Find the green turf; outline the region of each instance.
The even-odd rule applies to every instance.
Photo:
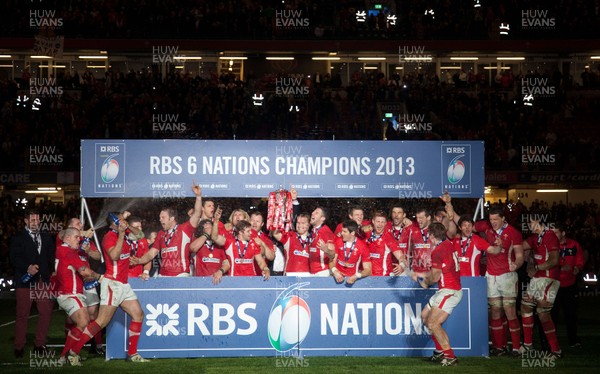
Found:
[[[523,368],[523,360],[506,357],[496,357],[492,358],[474,357],[459,358],[458,367],[445,368],[426,362],[421,358],[368,357],[307,357],[304,362],[292,359],[262,358],[208,358],[186,359],[157,359],[147,363],[128,363],[121,360],[106,361],[99,357],[90,357],[83,362],[84,368],[75,368],[66,366],[58,368],[37,368],[34,360],[31,364],[28,351],[32,343],[36,318],[30,319],[27,347],[24,358],[17,360],[13,356],[14,323],[0,328],[0,373],[49,372],[64,372],[111,373],[197,373],[233,374],[242,373],[325,373],[329,374],[342,373],[366,374],[375,373],[421,373],[438,372],[503,374],[512,372],[531,373],[537,372],[554,373],[582,373],[591,371],[598,367],[596,350],[600,336],[600,315],[596,312],[600,306],[600,297],[590,297],[580,298],[580,333],[583,343],[583,349],[572,349],[567,346],[563,329],[559,327],[559,337],[565,357],[557,361],[554,368]],[[56,310],[54,315],[49,337],[49,344],[64,344],[63,326],[64,312]],[[1,299],[0,304],[0,326],[14,320],[15,302],[10,299]],[[303,367],[287,367],[291,364],[305,365]],[[81,356],[87,356],[85,348]]]

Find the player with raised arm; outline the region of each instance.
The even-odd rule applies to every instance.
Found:
[[[311,234],[309,230],[310,226],[310,216],[306,213],[300,213],[296,219],[296,231],[285,231],[273,230],[272,236],[283,245],[285,261],[285,276],[310,276],[309,265],[309,244],[311,240]]]
[[[462,215],[458,222],[460,236],[451,240],[457,253],[460,266],[460,275],[463,276],[475,277],[480,276],[480,262],[482,253],[496,254],[500,251],[500,247],[491,245],[484,239],[473,232],[474,221],[467,215]]]
[[[459,234],[458,221],[460,218],[455,212],[451,203],[451,198],[450,194],[446,191],[440,198],[445,204],[443,208],[437,208],[434,217],[435,221],[442,223],[446,227],[447,231],[447,238],[452,239]]]
[[[192,188],[196,198],[193,211],[188,221],[178,225],[175,209],[167,208],[161,210],[159,217],[162,228],[148,252],[141,257],[132,257],[131,261],[133,265],[145,264],[149,262],[160,253],[161,258],[159,276],[167,276],[190,277],[190,244],[192,241],[194,232],[200,221],[202,209],[202,194],[201,187],[194,182]]]
[[[310,224],[312,225],[311,238],[309,245],[309,255],[310,273],[314,276],[329,276],[330,272],[329,265],[330,259],[333,259],[335,253],[334,244],[335,235],[325,223],[328,217],[328,211],[323,207],[317,207],[311,214]]]
[[[211,238],[213,223],[211,219],[203,219],[199,225],[202,229],[201,235],[191,243],[190,248],[195,257],[195,276],[212,276],[213,284],[219,284],[222,278],[230,269],[230,265],[224,250],[222,248],[215,245]]]

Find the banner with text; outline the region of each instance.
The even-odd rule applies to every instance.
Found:
[[[370,277],[359,281],[351,287],[336,283],[332,277],[320,278],[275,277],[266,282],[260,277],[224,277],[222,283],[214,286],[210,277],[158,278],[143,282],[137,279],[130,280],[145,314],[138,350],[142,356],[150,358],[190,357],[277,356],[426,356],[431,354],[433,342],[421,319],[421,312],[436,289],[422,289],[408,277]],[[444,325],[454,350],[460,356],[484,356],[488,355],[487,296],[485,277],[471,278],[462,277],[463,298]],[[127,330],[131,320],[120,308],[107,329],[107,359],[125,358],[127,350]]]
[[[400,198],[430,198],[439,196],[446,190],[456,197],[482,197],[484,189],[484,142],[408,141],[387,142],[383,141],[294,141],[176,140],[82,140],[81,188],[83,197],[193,197],[191,187],[194,180],[201,185],[204,195],[214,197],[267,197],[269,192],[280,188],[289,189],[292,185],[302,197],[377,197]]]

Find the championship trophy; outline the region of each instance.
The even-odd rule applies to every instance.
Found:
[[[280,188],[278,191],[274,191],[269,194],[268,203],[268,210],[266,226],[267,226],[267,230],[289,231],[291,228],[292,215],[293,209],[291,192]]]

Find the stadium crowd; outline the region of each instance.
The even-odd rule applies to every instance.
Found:
[[[533,72],[514,75],[509,70],[490,83],[481,75],[455,73],[444,80],[434,74],[387,75],[374,71],[355,71],[347,85],[342,85],[339,73],[323,74],[321,80],[306,78],[305,85],[311,88],[305,97],[289,97],[275,94],[275,73],[257,77],[250,72],[242,82],[232,74],[217,75],[214,71],[206,78],[187,74],[171,73],[164,79],[148,70],[123,72],[108,71],[103,79],[97,79],[89,72],[58,75],[56,85],[64,88],[62,96],[43,98],[39,111],[18,104],[17,97],[28,94],[29,74],[14,80],[0,79],[0,118],[5,125],[0,128],[1,145],[0,154],[5,170],[36,170],[29,162],[30,146],[50,145],[47,139],[63,139],[57,146],[64,159],[55,169],[77,170],[79,162],[79,138],[145,139],[152,138],[228,139],[298,139],[379,140],[385,137],[390,140],[484,140],[486,144],[486,170],[598,171],[599,142],[594,121],[599,99],[594,90],[573,86],[568,78],[555,71]],[[536,99],[533,106],[524,105],[519,83],[523,77],[545,77],[556,90],[554,97]],[[384,121],[377,104],[389,102],[400,103],[406,116],[423,127],[411,130]],[[544,146],[555,158],[553,164],[522,163],[524,146]],[[176,115],[179,127],[154,123],[157,116]],[[253,106],[252,95],[265,92],[266,102],[263,106]],[[600,81],[595,73],[589,72],[593,82]],[[297,105],[298,111],[289,109]]]
[[[321,0],[272,0],[268,1],[238,0],[212,2],[197,0],[141,1],[129,8],[124,0],[104,1],[55,1],[32,2],[25,7],[20,0],[8,0],[5,7],[11,11],[0,14],[0,36],[31,37],[38,29],[31,26],[30,10],[46,9],[55,11],[51,17],[63,20],[55,32],[70,38],[109,38],[238,39],[291,39],[295,38],[310,39],[378,39],[382,38],[419,40],[428,39],[478,39],[487,40],[500,38],[499,25],[510,24],[510,39],[526,39],[542,35],[555,39],[590,39],[598,36],[598,9],[594,2],[564,0],[552,2],[507,0],[488,2],[477,0],[466,0],[450,2],[441,0],[395,1],[381,1],[379,10],[373,5],[367,6],[365,1],[352,0],[336,2]],[[545,17],[554,20],[550,26],[541,30],[522,28],[523,10],[546,10]],[[277,20],[283,10],[300,12],[288,15],[309,21],[294,29]],[[358,15],[361,10],[365,12],[363,16]]]

